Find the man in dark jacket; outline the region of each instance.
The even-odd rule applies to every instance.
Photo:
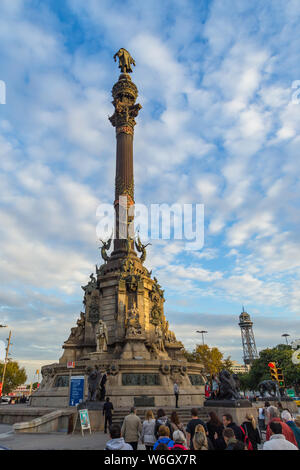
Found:
[[[235,425],[237,424],[233,422],[233,419],[231,415],[229,414],[223,415],[223,419],[222,417],[224,427],[227,428],[231,428],[233,431],[236,439],[241,441],[244,442],[244,436],[242,431],[239,426]]]
[[[111,427],[112,423],[112,410],[114,409],[109,397],[108,398],[107,396],[106,401],[103,406],[103,415],[105,418],[104,433],[107,433],[107,423],[109,424],[109,428]]]
[[[186,428],[187,446],[189,449],[194,450],[193,445],[193,439],[195,432],[196,427],[199,423],[200,424],[204,427],[206,434],[207,432],[207,427],[205,423],[200,419],[198,417],[198,409],[194,407],[191,411],[191,416],[192,418],[188,423]]]

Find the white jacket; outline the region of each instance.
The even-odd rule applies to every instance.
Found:
[[[298,450],[298,448],[293,444],[286,440],[284,435],[280,434],[273,434],[270,438],[270,440],[265,442],[263,446],[263,450]]]

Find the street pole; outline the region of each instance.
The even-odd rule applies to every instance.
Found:
[[[285,337],[286,341],[287,346],[288,344],[288,342],[287,337],[291,335],[287,334],[282,334],[282,337]]]
[[[204,330],[199,331],[197,330],[196,332],[201,334],[202,336],[202,344],[204,345],[205,344],[204,341],[204,334],[209,332],[206,331]]]
[[[5,358],[3,371],[2,378],[2,389],[0,397],[1,395],[2,397],[2,393],[4,386],[4,382],[5,378],[6,370],[8,359],[9,349],[11,341],[11,331],[10,331],[7,345],[6,350],[6,354]]]

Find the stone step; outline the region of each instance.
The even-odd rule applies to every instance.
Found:
[[[170,408],[164,407],[163,409],[168,417],[170,417],[172,412],[176,411],[178,415],[181,422],[185,425],[190,421],[191,417],[191,408],[193,407],[187,408]],[[129,409],[116,409],[113,414],[112,420],[113,424],[117,424],[122,425],[124,418],[128,415]],[[152,409],[155,417],[158,408],[137,408],[137,417],[138,415],[143,422],[145,414],[148,409]],[[198,408],[199,412],[198,417],[204,421],[208,421],[209,417],[207,411],[202,407]]]

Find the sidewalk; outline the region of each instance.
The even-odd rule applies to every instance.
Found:
[[[50,433],[52,434],[13,434],[12,426],[0,424],[0,445],[8,448],[12,450],[103,450],[107,441],[109,440],[109,435],[102,432],[96,432],[91,434],[86,431],[83,438],[81,434]],[[146,449],[140,444],[138,448],[140,450]]]

